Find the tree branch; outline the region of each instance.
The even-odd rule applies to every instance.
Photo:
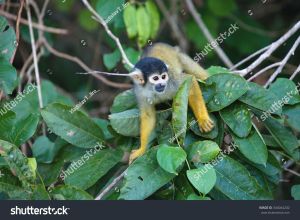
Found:
[[[211,34],[203,21],[200,14],[197,12],[193,3],[192,0],[186,0],[186,3],[189,10],[192,15],[198,26],[201,30],[209,42],[212,43],[214,42],[213,36]],[[227,67],[231,68],[233,65],[233,64],[225,53],[218,44],[215,48],[217,54]]]
[[[120,42],[119,38],[116,37],[111,31],[106,23],[103,19],[92,7],[87,0],[82,0],[83,3],[86,7],[94,16],[96,21],[97,21],[102,25],[109,36],[114,40],[118,47],[121,53],[123,59],[123,63],[125,63],[132,68],[135,66],[129,61],[129,60]]]

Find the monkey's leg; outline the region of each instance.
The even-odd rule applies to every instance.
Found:
[[[140,136],[141,134],[140,140],[141,144],[139,149],[138,150],[134,150],[132,151],[129,159],[129,163],[132,163],[135,159],[144,154],[147,148],[147,146],[149,138],[150,135],[155,126],[156,116],[155,112],[155,108],[151,106],[152,107],[143,108],[142,106],[141,110],[141,114],[140,119],[141,120],[140,127]]]
[[[212,120],[210,118],[206,107],[205,102],[203,98],[201,90],[197,81],[195,77],[193,77],[191,88],[189,95],[189,104],[196,118],[199,125],[200,130],[206,132],[207,132],[211,131],[214,126],[214,124]]]

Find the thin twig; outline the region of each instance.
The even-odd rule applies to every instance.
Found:
[[[270,46],[267,46],[263,48],[250,55],[236,64],[232,67],[231,66],[230,70],[234,70],[238,67],[247,62],[253,58],[266,51]]]
[[[38,61],[36,51],[35,41],[34,36],[32,22],[31,14],[30,9],[29,3],[30,2],[26,1],[27,18],[29,23],[29,28],[31,43],[33,58],[33,60],[35,68],[35,72],[37,91],[38,92],[39,106],[41,108],[43,108],[43,103],[41,90],[40,73],[39,75]]]
[[[289,51],[285,57],[281,62],[279,67],[277,69],[271,76],[267,82],[264,87],[266,88],[267,87],[272,83],[277,76],[281,73],[283,68],[286,64],[292,55],[294,55],[296,48],[299,46],[300,42],[300,35],[295,42],[292,47]]]
[[[87,0],[82,0],[83,3],[86,7],[94,16],[98,22],[102,25],[109,36],[114,40],[118,47],[121,53],[123,59],[123,63],[125,63],[132,68],[135,66],[129,61],[129,60],[122,46],[118,37],[117,37],[113,34],[104,20],[93,8],[89,3]]]
[[[200,14],[199,14],[195,8],[194,4],[193,4],[192,0],[186,0],[186,3],[189,10],[192,15],[198,26],[201,30],[209,42],[209,43],[213,43],[214,41],[213,37],[206,26],[202,19]],[[217,44],[215,48],[217,54],[227,67],[231,68],[234,65],[225,53],[218,44]]]
[[[32,24],[33,28],[46,32],[52,33],[55,34],[59,34],[64,35],[68,34],[68,30],[64,29],[56,28],[52,27],[42,26],[39,24],[32,22]],[[5,11],[0,10],[0,15],[12,20],[17,20],[17,16],[16,16]],[[25,25],[29,25],[29,21],[25,19],[21,18],[20,19],[20,23]]]
[[[300,63],[299,65],[290,78],[290,80],[293,80],[300,71]]]
[[[279,62],[272,64],[266,67],[260,71],[255,74],[246,81],[251,81],[255,78],[256,78],[262,74],[263,73],[275,67],[280,66],[281,63]]]
[[[117,88],[127,89],[133,87],[129,84],[125,83],[118,83],[112,82],[108,80],[104,77],[93,72],[95,71],[93,70],[87,66],[84,62],[77,57],[58,51],[52,47],[50,46],[48,42],[44,40],[44,45],[47,49],[51,53],[56,56],[62,58],[76,63],[81,67],[87,72],[92,72],[91,75],[93,76],[104,83],[110,86]]]
[[[123,172],[117,177],[99,194],[95,199],[96,200],[100,200],[112,189],[123,179],[125,175],[127,170],[126,170]]]
[[[267,58],[281,45],[291,36],[295,33],[300,29],[300,21],[298,21],[289,31],[276,41],[272,43],[268,49],[262,54],[261,54],[259,58],[252,63],[251,65],[246,68],[242,70],[236,71],[234,71],[242,76],[246,76],[249,73],[251,72],[258,66]]]
[[[184,51],[186,51],[188,46],[188,43],[186,39],[182,33],[178,25],[174,19],[173,18],[173,17],[169,12],[165,5],[162,1],[163,0],[156,0],[156,2],[170,26],[173,31],[174,35],[174,37],[178,40],[180,48]]]
[[[288,168],[284,168],[284,170],[293,174],[299,177],[300,177],[300,174],[297,172]]]
[[[20,6],[18,12],[17,18],[16,21],[16,38],[15,49],[12,56],[10,60],[10,63],[13,63],[16,53],[19,43],[20,37],[20,22],[22,11],[23,11],[24,3],[25,0],[21,0],[20,2]]]

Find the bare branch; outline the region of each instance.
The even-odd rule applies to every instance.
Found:
[[[118,38],[113,34],[104,20],[93,8],[89,3],[87,0],[82,0],[83,3],[86,7],[94,16],[98,22],[102,25],[109,36],[114,40],[118,47],[121,53],[123,59],[123,63],[125,63],[132,68],[135,66],[129,61],[129,60],[120,42],[119,38]]]
[[[32,24],[33,28],[46,32],[52,33],[55,34],[59,34],[63,35],[68,34],[68,30],[64,29],[57,28],[51,27],[43,26],[39,24],[32,22]],[[11,14],[5,11],[0,10],[0,15],[12,20],[17,20],[17,16]],[[24,24],[25,25],[29,25],[29,21],[25,20],[27,19],[20,18],[20,23]]]
[[[299,65],[290,78],[290,80],[293,80],[300,71],[300,63]]]
[[[35,41],[34,36],[32,22],[31,14],[30,9],[29,3],[30,2],[26,1],[26,6],[28,20],[29,24],[29,28],[31,43],[33,58],[35,68],[35,72],[37,88],[39,103],[39,107],[42,108],[43,108],[43,103],[41,89],[40,77],[38,65],[38,61],[36,51]]]
[[[291,36],[295,33],[300,29],[300,21],[298,21],[289,31],[276,41],[270,45],[268,49],[255,61],[249,66],[246,68],[242,70],[236,71],[234,71],[242,76],[246,76],[249,73],[251,72],[258,66],[267,58],[281,45]]]
[[[300,42],[300,36],[299,36],[288,53],[287,54],[285,58],[281,61],[280,65],[277,69],[271,76],[265,85],[265,88],[269,86],[274,80],[282,71],[283,68],[286,64],[290,58],[290,57],[294,55],[296,48],[299,46]]]
[[[184,51],[186,51],[188,46],[188,43],[186,39],[183,35],[178,25],[174,19],[173,18],[173,17],[169,12],[162,0],[156,0],[156,2],[161,10],[163,14],[170,26],[173,31],[175,38],[178,40],[180,48]]]
[[[193,3],[192,0],[186,0],[186,5],[187,3],[188,8],[192,15],[198,26],[201,30],[209,42],[212,43],[214,42],[213,36],[211,34],[203,21],[200,14],[197,12]],[[217,54],[227,67],[231,68],[233,65],[233,64],[225,53],[218,44],[215,48]]]
[[[118,83],[112,82],[108,80],[104,77],[93,72],[95,71],[93,70],[87,66],[84,62],[77,57],[58,51],[52,47],[50,46],[48,42],[44,40],[44,42],[43,42],[46,48],[54,55],[61,58],[71,61],[76,63],[86,71],[89,72],[91,72],[92,77],[93,76],[104,83],[110,86],[117,88],[127,89],[133,87],[129,84],[123,83]]]
[[[279,62],[272,64],[266,67],[260,71],[255,74],[246,81],[251,81],[255,78],[259,76],[263,73],[275,67],[280,66],[281,63]]]

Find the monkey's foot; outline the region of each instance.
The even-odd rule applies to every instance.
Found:
[[[208,132],[212,130],[214,126],[214,122],[208,117],[200,120],[199,121],[199,127],[201,132]]]
[[[136,159],[144,154],[145,152],[139,149],[137,150],[133,150],[130,155],[129,160],[129,164],[130,164]]]

